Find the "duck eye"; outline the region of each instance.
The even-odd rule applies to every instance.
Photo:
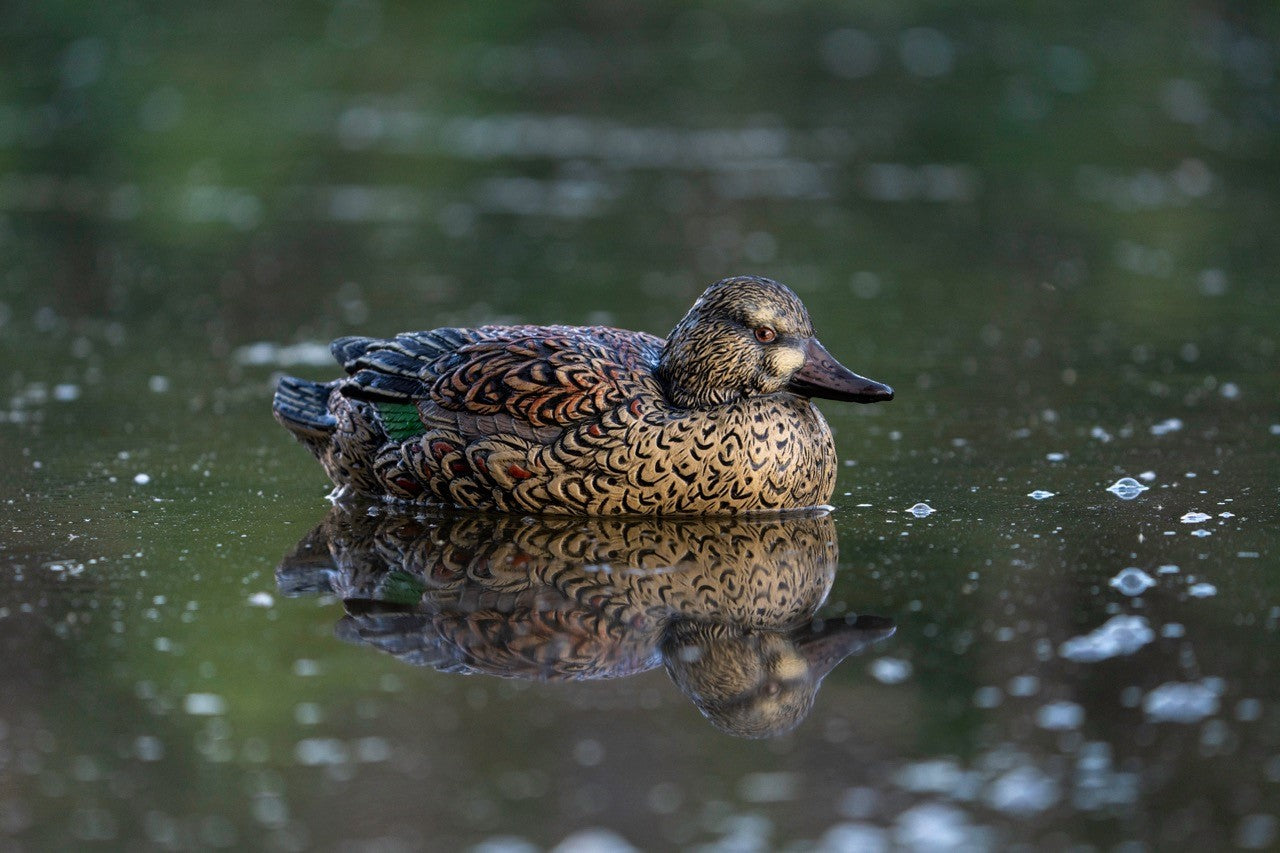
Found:
[[[760,326],[755,329],[754,333],[757,340],[763,343],[771,343],[776,339],[777,335],[776,331],[772,328],[768,326]]]

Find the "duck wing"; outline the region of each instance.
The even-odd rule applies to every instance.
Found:
[[[449,412],[461,433],[475,435],[508,432],[544,442],[578,422],[594,419],[642,395],[662,394],[654,374],[664,341],[656,336],[604,327],[534,326],[490,326],[473,329],[439,329],[428,332],[401,334],[392,339],[343,338],[333,343],[333,353],[350,375],[339,388],[346,396],[376,403],[391,436],[399,438],[423,433],[422,422],[439,422]]]

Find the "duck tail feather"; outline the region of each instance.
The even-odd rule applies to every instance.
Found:
[[[298,438],[326,438],[336,430],[336,420],[327,408],[332,384],[319,383],[290,376],[282,376],[278,382],[273,399],[273,411],[278,421]]]

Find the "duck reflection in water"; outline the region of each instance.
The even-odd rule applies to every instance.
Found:
[[[813,621],[830,590],[838,560],[834,522],[823,511],[767,518],[672,520],[649,518],[546,518],[463,515],[396,515],[379,506],[337,504],[281,563],[276,580],[283,594],[332,593],[342,598],[346,612],[336,631],[343,639],[375,646],[405,661],[443,671],[549,681],[623,677],[663,665],[675,683],[719,729],[744,737],[766,737],[789,732],[808,714],[821,681],[841,660],[894,633],[893,621],[872,615]]]

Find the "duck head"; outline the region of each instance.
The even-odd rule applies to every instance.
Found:
[[[892,400],[894,391],[888,386],[853,373],[833,358],[816,338],[808,311],[793,291],[776,281],[751,275],[724,279],[708,287],[667,338],[657,372],[674,404],[691,408],[716,406],[749,397],[788,392],[802,396],[867,403]]]
[[[834,620],[784,631],[752,629],[739,624],[685,620],[669,625],[661,646],[664,664],[671,678],[717,728],[734,735],[752,738],[772,737],[792,730],[808,715],[823,679],[846,657],[857,654],[892,635],[897,629],[892,619],[864,614],[852,619]]]

